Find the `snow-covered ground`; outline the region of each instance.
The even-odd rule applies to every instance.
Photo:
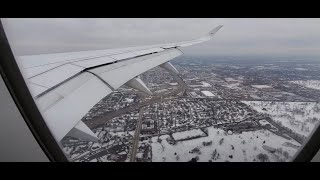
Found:
[[[174,86],[178,85],[178,83],[168,83],[169,85]]]
[[[259,123],[263,126],[270,124],[271,125],[268,121],[264,120],[260,120]]]
[[[186,139],[193,138],[201,136],[206,136],[206,135],[202,130],[198,129],[193,129],[189,131],[177,132],[172,134],[172,137],[177,141]]]
[[[304,136],[308,136],[317,125],[320,120],[320,103],[314,102],[281,102],[259,101],[241,101],[244,103],[253,107],[256,111],[269,114],[275,121],[280,121],[282,125],[287,127],[291,129],[295,132]]]
[[[169,90],[167,89],[161,89],[153,92],[156,93],[160,93],[167,92]]]
[[[200,82],[202,83],[202,87],[210,87],[212,86],[208,83],[204,81]]]
[[[309,69],[301,68],[295,68],[293,69],[304,71],[308,70]]]
[[[208,136],[200,138],[178,142],[174,145],[169,144],[166,139],[169,135],[160,136],[161,142],[160,144],[157,137],[153,137],[151,145],[152,147],[152,162],[160,162],[164,161],[169,162],[185,162],[198,157],[198,161],[202,162],[215,161],[223,162],[226,161],[233,161],[237,162],[244,161],[260,161],[257,155],[262,153],[264,157],[268,156],[269,161],[290,161],[290,158],[294,155],[297,150],[294,148],[282,145],[288,142],[298,146],[301,144],[293,140],[288,140],[282,137],[276,135],[266,130],[262,130],[251,132],[244,132],[241,134],[235,134],[229,135],[223,130],[212,127],[208,127]],[[266,147],[275,151],[273,153],[267,150]]]
[[[235,69],[241,69],[243,67],[235,66],[232,65],[227,67]]]
[[[258,99],[258,100],[262,99],[258,96],[253,94],[250,94],[250,98],[251,97],[254,99]]]
[[[240,89],[240,87],[237,87],[241,84],[239,83],[234,83],[230,84],[222,85],[222,86],[232,89]]]
[[[224,78],[226,82],[227,80],[227,82],[234,81],[238,81],[232,78]]]
[[[130,98],[125,98],[125,100],[129,103],[133,102],[135,100]]]
[[[320,90],[320,80],[310,80],[302,81],[298,80],[300,81],[289,81],[292,83],[304,86],[308,88],[310,88]]]
[[[252,87],[260,89],[267,88],[273,88],[267,85],[251,85]]]
[[[201,91],[204,95],[210,97],[214,97],[215,96],[212,92],[208,91]]]

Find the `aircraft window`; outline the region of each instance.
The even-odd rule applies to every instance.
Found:
[[[320,62],[319,57],[320,19],[173,19],[73,19],[0,19],[14,55],[29,91],[37,111],[30,109],[24,111],[30,128],[51,159],[61,161],[66,160],[76,162],[243,162],[281,162],[310,160],[310,155],[315,153],[319,147],[320,95]],[[176,24],[182,25],[179,31],[180,37],[176,37]],[[43,142],[48,138],[57,142],[50,144]],[[197,40],[189,41],[195,37],[201,37]],[[7,78],[14,87],[15,82]],[[152,21],[160,21],[156,26]],[[22,96],[17,96],[17,101],[21,100]],[[38,133],[40,127],[46,128]],[[22,110],[25,103],[21,102]],[[36,125],[41,121],[42,125]]]

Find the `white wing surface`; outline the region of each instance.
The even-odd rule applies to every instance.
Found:
[[[211,31],[206,35],[198,39],[175,43],[117,49],[113,49],[64,53],[23,56],[17,57],[30,91],[36,102],[45,121],[53,135],[58,142],[66,135],[71,136],[85,140],[94,141],[99,140],[96,136],[81,120],[84,115],[98,102],[104,97],[112,92],[124,84],[142,91],[148,94],[153,94],[137,76],[159,65],[168,70],[177,73],[177,71],[168,61],[182,54],[179,48],[196,44],[212,39],[214,34],[223,26],[218,26]]]

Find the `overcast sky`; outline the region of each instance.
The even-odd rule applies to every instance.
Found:
[[[132,19],[127,19],[3,19],[4,27],[10,43],[16,55],[22,55],[76,51],[115,48],[155,44],[188,40],[199,37],[205,34],[213,28],[219,25],[225,26],[217,33],[212,41],[184,48],[184,54],[235,55],[275,55],[288,56],[295,55],[308,56],[308,55],[320,57],[320,19],[245,19],[241,18],[231,19]]]

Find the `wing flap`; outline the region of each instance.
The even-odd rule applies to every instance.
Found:
[[[78,81],[73,83],[71,82],[65,84],[78,84],[80,77],[85,81],[80,86],[76,87],[62,98],[54,98],[55,95],[59,94],[59,91],[52,90],[51,92],[40,97],[35,100],[39,103],[39,105],[46,103],[47,107],[42,111],[42,114],[46,123],[57,141],[60,141],[81,119],[94,105],[104,97],[113,91],[100,80],[91,74],[84,72],[85,73],[81,76],[73,78],[73,81]]]
[[[115,61],[115,60],[107,56],[105,57],[101,57],[93,59],[86,60],[80,61],[72,62],[72,64],[83,67],[84,68],[88,68],[101,65],[111,63]]]
[[[26,79],[27,77],[28,79],[40,74],[44,73],[48,71],[64,64],[65,63],[54,63],[56,64],[51,64],[40,66],[32,67],[24,69]]]
[[[116,64],[119,67],[110,68],[112,67],[100,67],[95,69],[91,69],[90,72],[92,72],[98,75],[111,86],[115,89],[119,88],[121,86],[127,82],[134,77],[135,77],[146,71],[151,69],[172,59],[182,54],[181,50],[175,49],[171,49],[173,50],[168,50],[154,54],[149,55],[142,57],[135,58],[133,63],[133,60],[121,62]]]
[[[67,65],[60,66],[56,68],[50,70],[45,73],[40,74],[29,79],[27,80],[31,83],[36,84],[49,89],[63,82],[73,76],[84,70],[84,68],[77,66],[69,64],[65,64]]]
[[[139,56],[142,55],[144,55],[152,53],[164,51],[164,49],[160,48],[149,48],[151,49],[146,49],[133,52],[134,53]]]
[[[40,94],[45,91],[49,89],[48,88],[35,84],[28,82],[27,83],[27,87],[28,85],[30,92],[31,90],[31,94],[36,95]]]
[[[125,53],[113,55],[110,56],[111,58],[117,60],[121,60],[136,57],[134,56],[138,56],[136,54],[132,52],[127,52],[129,53]]]

